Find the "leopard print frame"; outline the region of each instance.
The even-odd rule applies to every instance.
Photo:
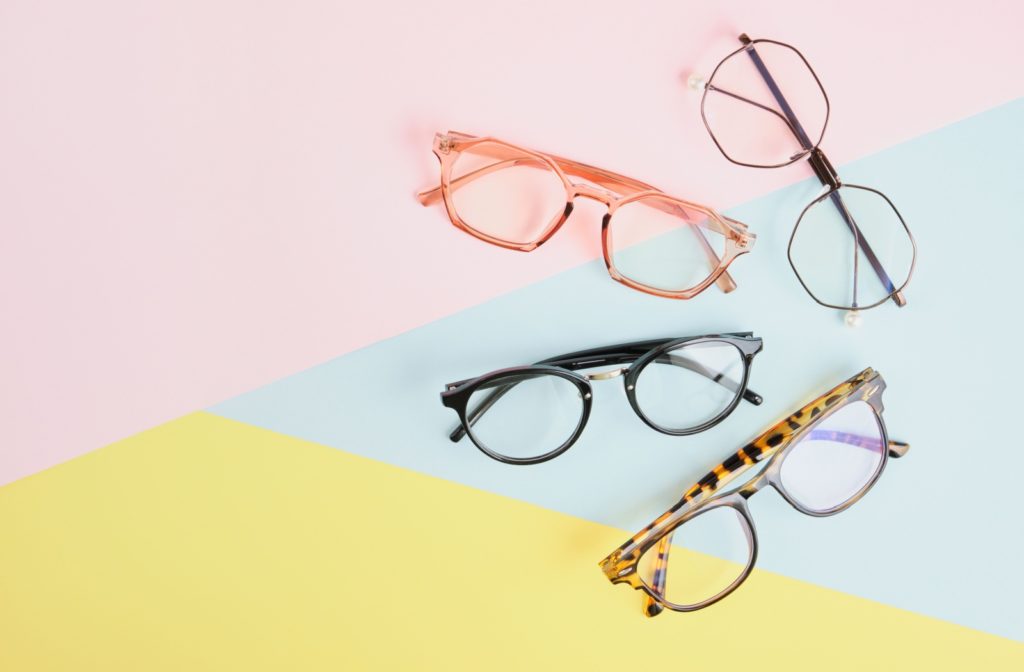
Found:
[[[867,368],[780,421],[714,468],[684,493],[683,497],[668,511],[635,535],[599,564],[611,583],[626,583],[646,593],[644,611],[649,616],[657,615],[666,607],[678,611],[689,611],[705,607],[725,597],[747,577],[756,559],[757,545],[745,500],[766,485],[773,485],[788,502],[803,513],[816,516],[831,515],[851,506],[870,488],[880,475],[888,457],[901,457],[910,447],[905,443],[888,441],[881,418],[883,408],[881,398],[885,383],[881,376],[871,368]],[[883,462],[873,479],[855,496],[836,509],[822,512],[805,509],[786,492],[778,481],[778,470],[787,447],[794,444],[794,438],[803,434],[836,409],[856,400],[862,400],[871,405],[877,415],[888,449],[883,455]],[[687,606],[673,605],[664,598],[664,584],[671,536],[675,529],[710,506],[733,505],[746,520],[751,538],[751,552],[745,572],[722,593],[702,603]],[[727,493],[719,493],[722,488],[752,467],[769,458],[773,459],[761,473],[742,487]],[[638,565],[643,553],[658,545],[650,586],[639,574]]]

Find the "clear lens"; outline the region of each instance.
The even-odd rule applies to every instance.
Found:
[[[695,287],[708,278],[718,266],[725,253],[726,238],[719,225],[704,213],[666,197],[650,196],[629,202],[616,209],[609,222],[609,251],[613,265],[620,274],[635,282],[664,291],[681,291]]]
[[[519,459],[538,457],[558,449],[575,434],[582,420],[584,404],[580,391],[574,383],[562,377],[540,373],[530,373],[505,376],[490,381],[473,392],[468,403],[467,412],[473,438],[487,449],[502,456]]]
[[[450,178],[451,198],[456,212],[466,225],[488,236],[514,244],[529,244],[541,238],[564,212],[566,205],[566,192],[562,180],[549,164],[535,157],[497,143],[481,142],[461,152],[453,165]]]
[[[699,426],[717,417],[731,405],[740,393],[745,371],[744,356],[734,344],[718,341],[709,341],[693,344],[684,344],[656,358],[644,367],[637,378],[635,389],[637,403],[644,415],[655,424],[670,431],[681,431]]]
[[[910,276],[915,254],[912,240],[898,214],[885,197],[873,190],[852,186],[843,186],[810,206],[797,224],[790,248],[790,259],[796,272],[811,294],[820,302],[842,308],[866,307],[879,303],[905,284]],[[868,250],[873,254],[881,271],[875,268]],[[854,222],[859,237],[855,237],[849,222]]]
[[[814,426],[784,457],[780,470],[781,483],[786,491],[798,504],[811,511],[824,512],[838,508],[850,501],[872,481],[881,467],[886,448],[877,416],[871,406],[863,401],[856,401],[843,406]]]
[[[666,601],[678,606],[690,606],[699,604],[726,592],[743,574],[750,560],[752,536],[746,521],[736,509],[726,506],[720,506],[698,515],[677,528],[671,535],[666,558],[659,561],[660,542],[648,550],[640,560],[639,570],[644,581],[651,589],[662,594]],[[657,574],[659,567],[664,574]]]
[[[703,112],[710,131],[726,155],[733,161],[756,166],[776,166],[791,162],[819,143],[824,132],[828,111],[827,98],[810,68],[796,50],[790,47],[766,42],[758,42],[724,60],[706,87],[703,105]],[[759,68],[758,57],[778,89],[775,94]]]

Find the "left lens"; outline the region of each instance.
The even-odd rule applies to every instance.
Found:
[[[451,202],[456,212],[466,226],[482,234],[511,244],[520,245],[535,243],[544,237],[557,222],[566,208],[566,193],[564,184],[559,176],[547,162],[535,156],[499,143],[483,141],[461,151],[451,170],[450,181]]]
[[[810,428],[783,458],[780,469],[780,477],[782,485],[791,498],[808,510],[823,513],[840,508],[861,493],[874,479],[882,465],[886,448],[878,418],[873,408],[865,401],[854,401],[840,408]]]
[[[551,374],[529,372],[498,376],[479,386],[471,395],[467,407],[467,416],[470,421],[470,433],[475,442],[491,452],[506,458],[523,460],[540,457],[557,450],[573,438],[579,429],[584,413],[584,402],[580,390],[575,383],[566,378]]]
[[[752,535],[745,519],[736,509],[728,506],[719,506],[697,515],[680,526],[668,538],[671,543],[664,545],[659,542],[646,551],[640,560],[638,570],[646,585],[673,605],[684,607],[696,606],[731,590],[742,577],[750,560]]]
[[[696,428],[718,417],[730,407],[741,393],[745,371],[745,357],[734,344],[723,341],[707,341],[679,346],[660,355],[646,364],[637,377],[635,385],[635,396],[639,409],[648,420],[666,432],[679,432]]]
[[[789,249],[789,257],[795,271],[810,294],[821,303],[841,309],[870,307],[885,300],[909,281],[915,258],[913,241],[901,217],[885,196],[871,189],[848,185],[824,194],[805,210],[794,230]]]
[[[708,129],[724,154],[733,162],[762,167],[772,167],[789,164],[804,156],[821,141],[827,121],[828,105],[824,91],[810,67],[799,53],[790,46],[766,41],[756,41],[726,59],[719,65],[707,85],[702,103],[702,110]]]
[[[699,285],[717,269],[725,253],[726,237],[719,224],[706,213],[668,197],[650,196],[628,202],[618,207],[610,218],[608,226],[608,243],[611,262],[618,273],[632,281],[657,290],[672,292],[690,289]]]

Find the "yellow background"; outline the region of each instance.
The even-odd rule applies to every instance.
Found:
[[[705,612],[643,617],[640,593],[607,583],[596,564],[629,533],[207,414],[198,412],[0,489],[0,670],[401,670],[692,669],[833,670],[1024,670],[1024,645],[983,633],[758,570],[733,596]]]

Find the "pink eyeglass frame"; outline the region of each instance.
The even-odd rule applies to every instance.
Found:
[[[727,269],[735,258],[749,252],[757,238],[745,224],[724,216],[708,207],[671,196],[648,184],[599,168],[553,155],[538,152],[491,137],[478,137],[458,132],[434,135],[433,151],[441,164],[440,186],[418,193],[417,198],[425,207],[442,201],[453,225],[476,238],[500,247],[526,252],[535,250],[557,232],[570,216],[575,198],[582,197],[603,203],[608,209],[602,221],[602,247],[604,261],[609,274],[613,279],[633,289],[665,298],[689,299],[699,294],[715,282],[725,294],[737,288]],[[641,199],[652,199],[659,209],[689,221],[695,220],[688,212],[701,213],[707,220],[706,226],[725,236],[725,249],[720,259],[701,231],[696,229],[711,270],[708,276],[695,286],[681,290],[667,290],[643,284],[620,273],[612,262],[610,222],[619,207]],[[452,192],[473,180],[504,167],[507,161],[520,162],[512,165],[543,164],[560,178],[566,190],[566,208],[554,217],[536,239],[525,243],[514,242],[495,237],[474,229],[459,216],[452,199]],[[452,170],[461,152],[473,148],[480,154],[503,160],[452,180]],[[569,179],[570,174],[593,184],[574,183]]]

